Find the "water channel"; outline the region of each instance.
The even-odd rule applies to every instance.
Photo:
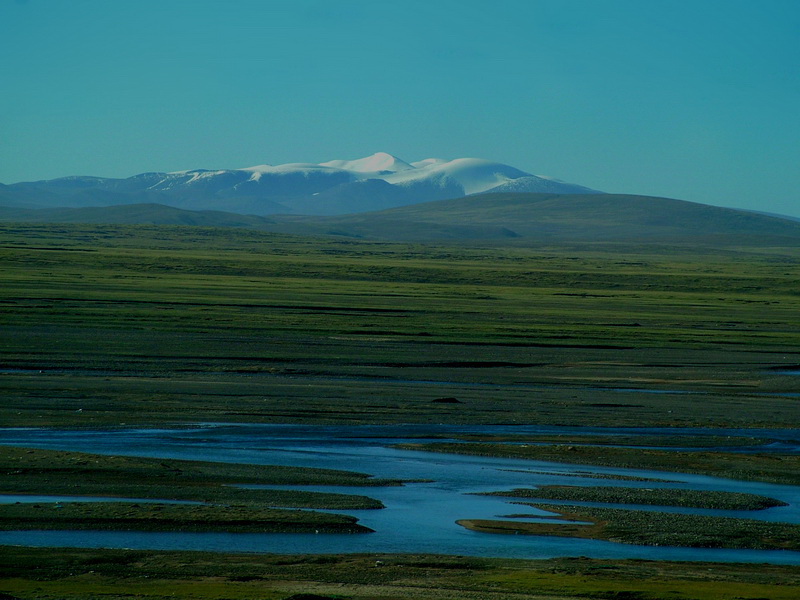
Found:
[[[311,487],[302,489],[366,495],[383,501],[385,509],[345,511],[376,532],[367,534],[259,534],[66,531],[0,531],[0,544],[39,546],[102,547],[280,553],[420,553],[527,558],[570,556],[667,560],[758,562],[800,565],[800,552],[650,547],[568,538],[477,533],[457,525],[457,519],[491,519],[515,513],[548,514],[509,503],[509,499],[472,495],[476,493],[552,484],[642,486],[745,492],[773,497],[789,504],[761,511],[727,511],[638,506],[628,508],[739,517],[800,524],[800,487],[728,480],[706,476],[411,451],[392,447],[402,441],[422,442],[462,434],[573,434],[720,435],[765,437],[775,441],[757,451],[800,452],[797,430],[743,430],[575,429],[554,427],[409,425],[405,426],[330,426],[209,424],[190,428],[81,430],[0,429],[0,444],[123,455],[274,465],[302,466],[359,471],[383,478],[428,481],[396,487]],[[621,475],[663,480],[643,482],[587,477],[599,474]],[[20,501],[20,497],[0,496],[0,502]],[[728,450],[749,451],[747,446]]]

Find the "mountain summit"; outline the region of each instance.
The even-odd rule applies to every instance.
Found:
[[[123,179],[92,177],[69,177],[43,181],[19,183],[0,187],[0,205],[24,208],[112,206],[147,202],[192,210],[214,210],[262,216],[276,214],[334,215],[372,211],[487,192],[544,193],[556,194],[601,193],[585,187],[527,173],[511,166],[479,158],[461,158],[453,160],[430,158],[410,163],[383,151],[366,157],[352,160],[334,160],[317,164],[310,163],[268,164],[229,170],[209,170],[201,169],[164,173],[146,173]]]
[[[396,172],[414,168],[413,166],[398,158],[390,154],[383,152],[378,152],[370,156],[361,159],[351,160],[335,160],[320,164],[325,166],[362,173]]]

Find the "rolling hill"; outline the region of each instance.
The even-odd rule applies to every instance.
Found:
[[[566,194],[490,193],[371,212],[339,216],[313,216],[279,215],[268,217],[250,216],[214,211],[188,211],[156,204],[145,204],[95,208],[26,210],[13,208],[0,208],[0,221],[190,225],[253,228],[268,231],[306,235],[330,235],[379,240],[428,242],[449,241],[491,241],[495,243],[515,243],[577,241],[622,241],[664,243],[690,243],[710,245],[800,245],[800,222],[785,218],[665,198],[611,194]]]
[[[668,198],[615,194],[489,194],[480,195],[403,207],[377,212],[303,221],[289,217],[278,217],[280,223],[292,222],[319,227],[324,224],[328,229],[371,238],[400,239],[518,238],[588,240],[641,239],[689,239],[707,236],[774,236],[792,238],[800,236],[800,224],[789,219]]]

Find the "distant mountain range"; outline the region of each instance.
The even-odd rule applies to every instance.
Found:
[[[0,206],[23,208],[78,208],[153,203],[194,211],[210,210],[262,216],[278,214],[335,215],[368,212],[485,192],[546,193],[556,194],[601,193],[585,187],[527,173],[505,164],[477,158],[463,158],[454,160],[430,159],[409,163],[389,154],[381,152],[359,160],[335,160],[318,164],[296,163],[273,166],[264,165],[232,170],[195,170],[167,173],[145,173],[122,179],[82,176],[74,176],[42,181],[0,185]]]
[[[328,235],[396,241],[490,241],[494,243],[530,243],[572,241],[618,241],[731,245],[800,245],[800,222],[791,218],[658,197],[602,193],[585,187],[529,174],[504,164],[471,157],[453,160],[428,159],[410,164],[384,152],[356,160],[335,160],[319,164],[295,163],[275,166],[265,165],[233,170],[196,170],[168,173],[146,173],[123,179],[78,176],[0,186],[0,221],[67,223],[184,225],[219,227],[245,227],[268,231],[306,235]]]

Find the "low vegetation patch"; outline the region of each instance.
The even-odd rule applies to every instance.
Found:
[[[797,364],[800,261],[798,248],[702,249],[698,247],[598,243],[524,247],[369,242],[331,237],[299,237],[225,228],[0,223],[0,397],[0,420],[5,426],[62,427],[151,426],[205,422],[306,423],[535,423],[555,425],[699,427],[795,427],[797,377],[772,368]]]
[[[353,495],[266,489],[243,489],[235,486],[248,484],[271,485],[303,485],[350,486],[393,486],[403,484],[398,480],[375,479],[366,474],[346,471],[300,467],[246,464],[105,455],[47,449],[0,446],[0,493],[19,494],[110,496],[157,499],[207,501],[226,501],[247,500],[282,505],[282,497],[289,493],[321,498]],[[360,508],[379,508],[373,500],[372,505]],[[336,508],[328,505],[316,508]]]
[[[458,435],[457,439],[469,442],[486,442],[495,443],[512,442],[554,445],[590,445],[636,447],[696,448],[743,447],[763,446],[772,441],[767,439],[741,436],[703,435],[683,435],[613,434],[572,434],[499,435],[483,434]]]
[[[534,498],[554,500],[669,506],[727,510],[760,510],[780,506],[787,506],[784,502],[768,497],[745,493],[667,488],[648,489],[627,487],[597,486],[544,486],[531,489],[516,489],[504,492],[490,492],[485,495],[519,498]]]
[[[561,515],[551,522],[530,522],[498,520],[459,520],[459,524],[469,529],[484,532],[558,536],[596,539],[640,545],[744,549],[777,549],[800,550],[800,525],[767,522],[725,517],[717,517],[622,509],[571,506],[530,503],[532,507]],[[520,519],[526,515],[514,515]]]
[[[0,505],[0,530],[100,530],[194,532],[270,533],[364,533],[372,530],[357,524],[355,518],[311,511],[276,509],[251,506],[204,505],[117,502],[68,502],[64,503],[24,503]]]
[[[400,481],[372,480],[365,474],[319,469],[98,455],[85,453],[0,446],[0,493],[6,494],[87,497],[188,501],[202,504],[171,504],[120,502],[19,503],[0,505],[0,529],[122,529],[198,531],[214,530],[245,531],[316,531],[324,532],[367,531],[350,517],[295,510],[277,510],[277,507],[344,510],[383,508],[381,501],[358,495],[275,489],[242,489],[235,484],[323,485],[399,485]]]
[[[484,443],[457,443],[435,442],[424,444],[410,443],[397,445],[399,447],[414,450],[536,460],[564,463],[702,474],[738,480],[761,481],[794,485],[800,484],[800,456],[793,454],[748,454],[725,452],[668,450],[637,448],[603,447],[572,445],[531,445]]]
[[[568,472],[563,472],[520,469],[506,469],[507,471],[534,474],[555,475],[562,477],[588,479],[611,480],[639,482],[660,483],[665,483],[673,481],[668,479],[644,477],[616,474],[608,474],[577,470]]]
[[[144,600],[281,600],[306,595],[352,600],[396,599],[401,600],[512,600],[540,598],[578,599],[721,600],[768,598],[772,600],[796,600],[800,595],[800,571],[794,566],[753,564],[659,562],[643,560],[603,560],[583,558],[563,558],[544,560],[520,560],[420,555],[299,555],[295,556],[153,551],[17,548],[0,547],[0,591],[17,598],[47,600],[95,600],[99,598],[134,597]]]

